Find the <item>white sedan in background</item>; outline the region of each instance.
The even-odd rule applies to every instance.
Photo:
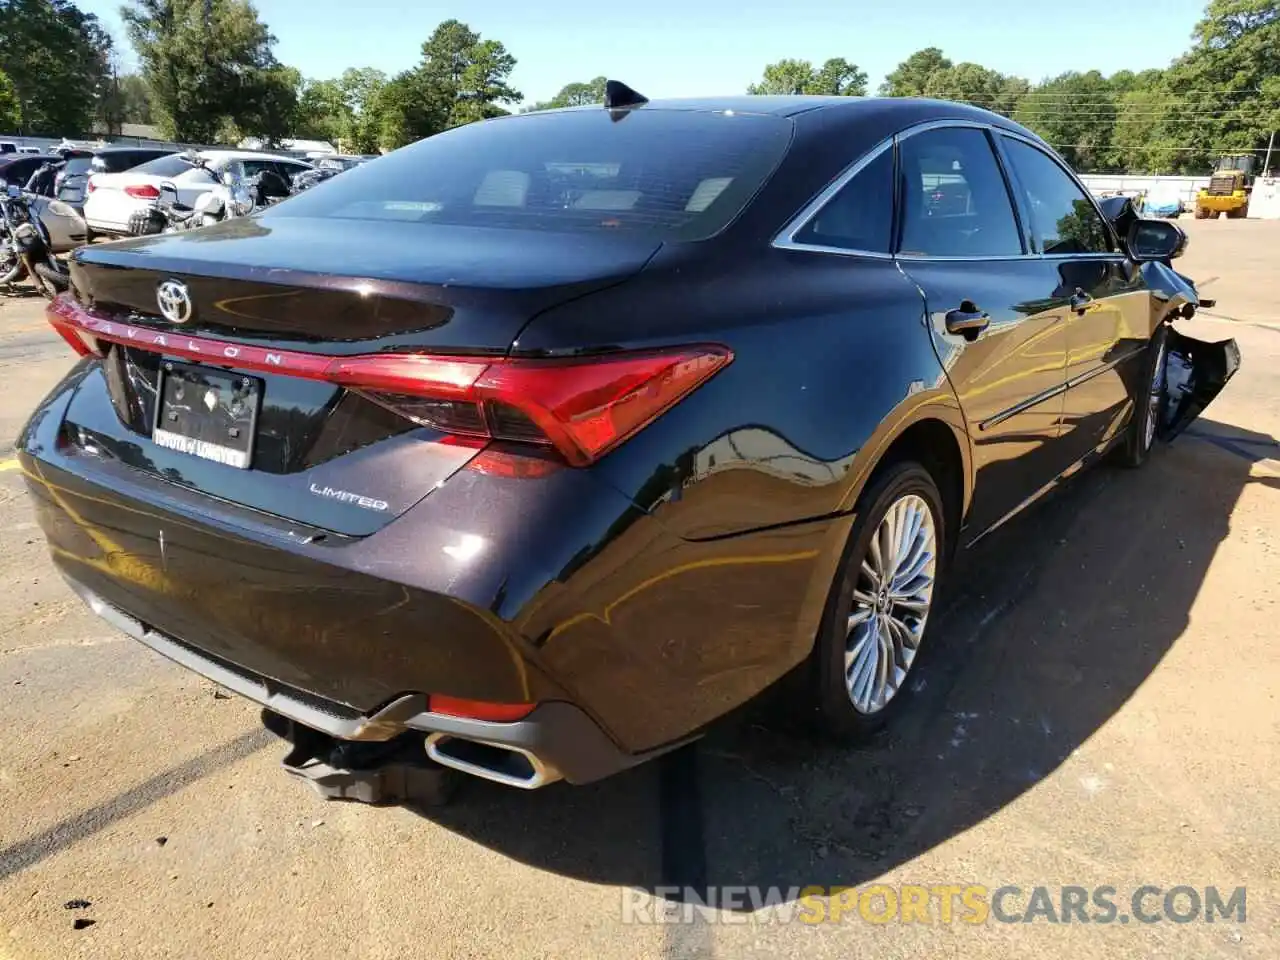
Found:
[[[160,185],[170,181],[177,187],[179,204],[192,207],[200,195],[208,191],[214,183],[209,171],[218,177],[228,170],[245,179],[267,170],[275,171],[289,184],[295,174],[314,169],[310,164],[271,154],[232,150],[203,150],[196,153],[208,163],[210,170],[194,166],[178,154],[158,158],[121,173],[92,175],[88,180],[84,208],[84,217],[94,234],[123,235],[128,234],[131,215],[145,209],[160,196]]]

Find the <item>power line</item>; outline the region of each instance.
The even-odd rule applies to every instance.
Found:
[[[1243,148],[1231,146],[1200,146],[1190,145],[1168,146],[1161,144],[1154,144],[1144,147],[1154,152],[1165,151],[1218,153],[1233,154],[1256,153],[1266,153],[1265,148]],[[1098,149],[1100,144],[1078,143],[1076,144],[1049,144],[1055,149]]]
[[[1073,119],[1100,119],[1112,117],[1119,119],[1129,118],[1134,119],[1163,119],[1169,122],[1196,122],[1206,119],[1238,119],[1247,120],[1256,118],[1266,111],[1248,112],[1234,110],[1228,111],[1183,111],[1194,115],[1188,116],[1172,116],[1162,111],[1119,111],[1077,112],[1046,113],[1045,116],[1066,117]]]
[[[1179,93],[1162,94],[1137,88],[1128,90],[1073,94],[1068,92],[1038,90],[1033,88],[1019,95],[1023,98],[1035,98],[1065,100],[1076,102],[1092,100],[1105,101],[1131,93],[1147,93],[1162,101],[1193,101],[1208,97],[1250,97],[1265,96],[1275,98],[1260,89],[1244,90],[1236,90],[1225,88],[1206,88],[1194,89],[1186,94]],[[987,88],[973,91],[972,95],[991,96],[991,90]]]

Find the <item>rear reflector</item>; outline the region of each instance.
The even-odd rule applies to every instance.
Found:
[[[129,196],[139,199],[157,199],[160,195],[160,191],[155,186],[148,184],[140,185],[129,185],[124,188],[124,192]]]
[[[525,718],[536,707],[535,703],[504,704],[464,699],[441,695],[431,694],[428,701],[430,712],[458,717],[496,722],[512,722]]]
[[[337,357],[214,340],[114,322],[80,306],[67,294],[50,303],[46,317],[78,353],[77,341],[104,340],[197,362],[330,382],[349,388],[415,421],[459,437],[491,438],[553,446],[572,466],[588,465],[643,428],[732,361],[732,353],[724,346],[702,344],[661,350],[560,359],[466,357],[403,353]]]

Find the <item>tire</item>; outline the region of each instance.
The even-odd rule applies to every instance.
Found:
[[[21,257],[15,255],[12,260],[7,260],[0,264],[0,286],[6,286],[21,281],[27,272]]]
[[[1151,338],[1143,374],[1139,384],[1140,394],[1134,398],[1134,413],[1118,458],[1125,467],[1136,468],[1142,466],[1148,458],[1154,442],[1156,425],[1164,403],[1164,368],[1167,358],[1169,326],[1162,322]]]
[[[826,738],[851,743],[863,741],[887,725],[909,703],[914,678],[928,644],[929,613],[933,609],[947,552],[947,535],[942,498],[934,479],[924,467],[913,461],[903,461],[881,468],[858,500],[854,524],[842,564],[834,582],[808,670],[807,712],[816,733]],[[933,534],[931,551],[923,521],[920,527],[924,540],[914,546],[932,557],[905,592],[925,599],[923,617],[901,605],[888,606],[900,624],[906,624],[914,647],[908,645],[907,634],[893,628],[880,632],[886,603],[882,595],[871,596],[872,581],[864,571],[864,564],[875,565],[871,542],[881,545],[881,525],[893,509],[913,521],[926,514]],[[882,687],[888,694],[877,704],[870,691]],[[892,659],[884,658],[885,646],[876,641],[879,636],[887,637]],[[893,677],[877,669],[881,663],[896,667]],[[932,579],[926,592],[914,586],[931,574]],[[853,626],[854,615],[864,616],[863,622]],[[904,565],[908,570],[918,565],[919,561]],[[862,596],[876,603],[858,602]],[[862,690],[861,703],[854,703]],[[869,666],[867,656],[877,662]]]
[[[48,300],[52,300],[62,293],[68,291],[70,282],[68,277],[44,263],[37,263],[34,268],[36,274],[35,281],[41,292]]]
[[[1198,206],[1195,208],[1194,215],[1195,219],[1199,220],[1208,219],[1210,216],[1210,211]]]

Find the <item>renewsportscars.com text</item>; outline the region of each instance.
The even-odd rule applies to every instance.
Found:
[[[799,886],[790,887],[728,886],[704,888],[658,887],[651,893],[638,890],[623,890],[622,921],[633,924],[713,922],[720,923],[807,923],[864,922],[874,924],[1067,924],[1246,923],[1246,888],[1142,885],[1124,892],[1111,885],[1091,887],[1071,885],[1056,886],[914,885],[873,884],[861,887]]]

